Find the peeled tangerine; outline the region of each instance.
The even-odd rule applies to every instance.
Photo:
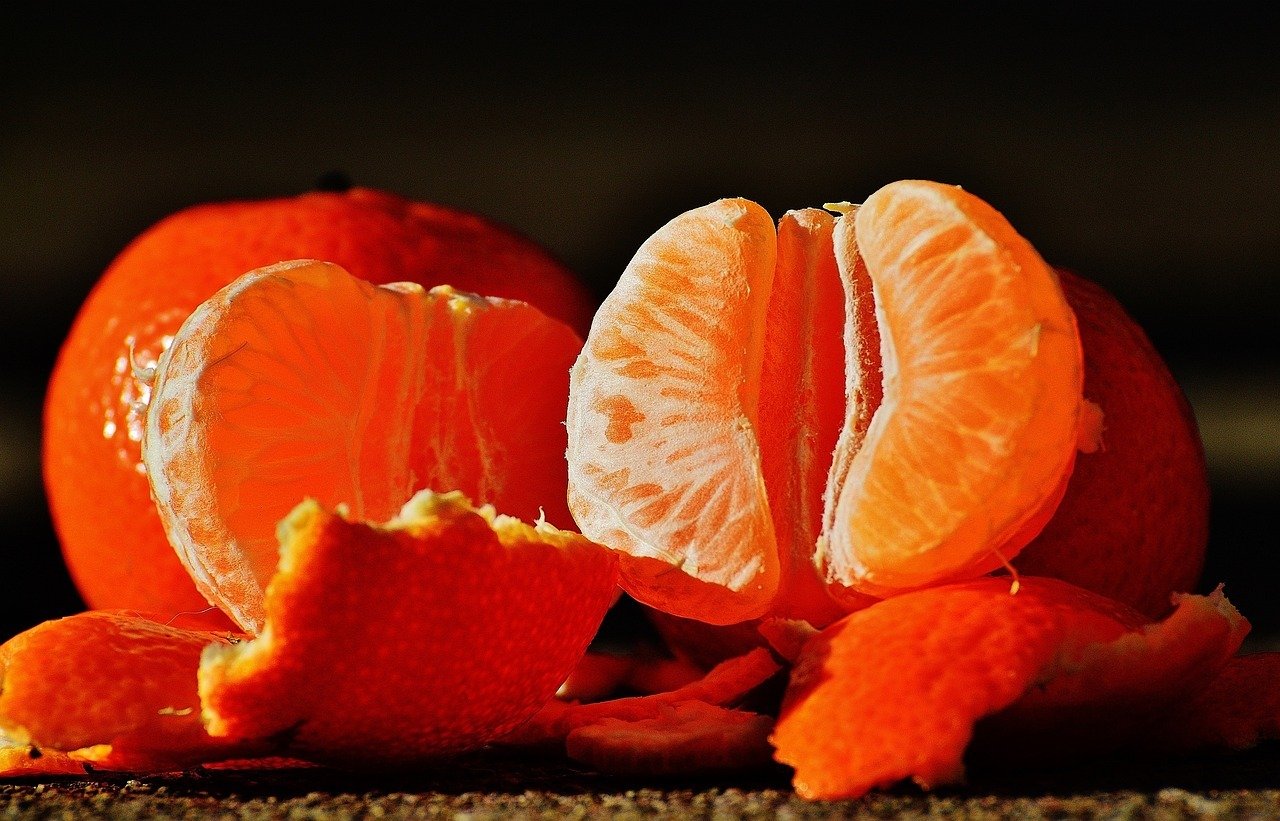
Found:
[[[582,345],[573,330],[522,302],[476,296],[442,286],[427,290],[408,282],[375,287],[330,263],[298,259],[247,273],[203,303],[183,324],[155,368],[142,451],[160,517],[172,544],[202,593],[251,634],[264,627],[263,591],[276,567],[275,525],[304,497],[328,506],[344,505],[354,519],[386,521],[419,489],[458,490],[507,514],[529,520],[541,517],[562,528],[573,524],[564,502],[566,433],[562,425],[569,367]]]
[[[266,629],[255,639],[166,627],[133,614],[98,611],[40,625],[0,647],[0,762],[0,773],[83,771],[85,763],[100,769],[156,771],[233,758],[279,754],[350,767],[409,766],[429,758],[481,746],[519,725],[546,704],[585,650],[613,599],[618,569],[613,554],[578,535],[541,523],[531,526],[484,508],[474,508],[458,493],[421,492],[384,526],[365,524],[305,501],[280,525],[281,564],[266,593]]]
[[[826,623],[879,597],[982,574],[1005,564],[1037,533],[1062,497],[1077,451],[1082,407],[1082,352],[1074,318],[1055,273],[994,208],[956,187],[918,180],[890,184],[837,218],[813,209],[788,213],[776,226],[760,206],[743,199],[722,200],[677,217],[644,243],[601,308],[572,373],[568,413],[570,506],[584,534],[623,552],[623,586],[641,601],[668,613],[723,625],[769,615]]]

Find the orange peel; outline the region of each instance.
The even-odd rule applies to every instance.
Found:
[[[795,790],[807,798],[852,798],[908,778],[927,788],[963,780],[963,756],[979,719],[1008,710],[1006,727],[1035,730],[1028,717],[1054,718],[1043,725],[1061,729],[1068,720],[1117,734],[1111,741],[1134,741],[1118,734],[1145,725],[1128,721],[1125,728],[1103,726],[1125,710],[1139,705],[1148,720],[1193,696],[1239,646],[1248,625],[1222,596],[1182,596],[1172,617],[1150,626],[1130,608],[1053,579],[1023,577],[1020,592],[1011,596],[1007,579],[996,577],[928,589],[892,598],[842,619],[807,643],[796,666],[773,737],[777,760],[795,767]],[[1029,744],[1044,744],[1045,737],[1032,734]]]
[[[612,553],[580,536],[541,522],[533,526],[470,504],[460,493],[437,494],[424,490],[407,503],[399,515],[381,527],[353,521],[312,501],[302,503],[280,524],[281,562],[265,594],[266,627],[257,638],[236,646],[209,648],[199,667],[199,689],[208,730],[214,737],[280,738],[287,754],[337,766],[402,768],[424,760],[482,746],[525,721],[550,700],[584,652],[614,598],[618,565]]]
[[[220,758],[252,756],[262,751],[260,745],[210,737],[202,724],[195,675],[205,646],[231,647],[236,638],[226,634],[169,627],[135,613],[119,611],[92,611],[38,625],[0,645],[0,732],[8,741],[4,767],[25,767],[34,771],[67,770],[73,760],[102,769],[124,771],[173,770]],[[28,762],[23,762],[21,751],[27,751]]]

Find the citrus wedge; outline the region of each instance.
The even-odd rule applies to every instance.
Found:
[[[902,181],[885,186],[836,226],[836,256],[847,279],[852,279],[860,257],[870,278],[880,339],[883,394],[862,432],[865,406],[854,401],[836,450],[818,554],[830,580],[868,594],[887,595],[951,579],[976,576],[1003,565],[1040,531],[1060,500],[1076,454],[1082,391],[1082,354],[1076,323],[1054,272],[995,209],[957,187],[922,181]],[[848,361],[857,363],[863,339],[856,325],[848,335]]]
[[[303,497],[329,506],[344,505],[354,519],[387,520],[419,489],[457,490],[529,521],[543,515],[558,526],[572,525],[565,503],[563,415],[569,367],[581,344],[572,330],[523,303],[464,294],[443,286],[428,291],[407,282],[378,287],[353,277],[334,264],[296,260],[247,273],[200,306],[183,325],[156,367],[143,451],[153,494],[168,536],[202,593],[252,633],[264,626],[263,589],[277,566],[276,524]]]

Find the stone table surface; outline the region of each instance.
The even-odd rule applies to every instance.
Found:
[[[601,777],[556,759],[534,761],[491,753],[463,758],[428,772],[391,776],[354,775],[325,769],[198,771],[142,778],[103,775],[97,780],[53,779],[0,782],[0,819],[100,817],[114,819],[161,818],[278,818],[301,819],[391,818],[809,818],[845,817],[866,818],[1280,818],[1280,743],[1240,755],[1163,761],[1115,760],[1013,773],[990,767],[973,767],[968,785],[927,793],[906,785],[854,801],[808,802],[793,795],[784,769],[693,780]]]

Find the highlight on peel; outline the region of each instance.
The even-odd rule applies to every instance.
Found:
[[[842,586],[879,596],[985,573],[1006,563],[1040,530],[1062,497],[1075,458],[1082,396],[1082,353],[1074,318],[1055,273],[995,209],[959,188],[926,181],[899,181],[879,189],[854,214],[842,216],[835,228],[835,254],[848,288],[864,262],[872,294],[855,295],[854,302],[873,297],[883,376],[882,395],[869,417],[865,403],[852,402],[836,451],[827,493],[819,558],[828,579]],[[865,332],[855,324],[846,335],[850,368],[865,354]]]
[[[927,788],[963,780],[963,759],[979,719],[1001,739],[990,747],[1016,757],[1074,738],[1086,741],[1073,749],[1081,754],[1143,744],[1147,731],[1162,715],[1204,689],[1239,646],[1248,625],[1221,595],[1181,597],[1171,617],[1152,624],[1128,607],[1057,580],[1023,576],[1020,592],[1010,595],[1008,578],[987,578],[906,593],[846,617],[805,643],[793,673],[773,737],[777,760],[795,767],[796,792],[808,798],[853,798],[909,778]]]
[[[91,611],[38,625],[0,645],[0,739],[7,739],[8,748],[26,752],[26,770],[37,772],[74,770],[71,761],[111,770],[148,771],[174,770],[211,760],[261,754],[261,745],[210,737],[202,725],[195,675],[205,646],[228,646],[236,639],[225,634],[168,627],[134,613],[119,611]],[[22,753],[8,752],[0,769],[23,768]]]
[[[486,507],[475,508],[460,494],[422,491],[385,525],[369,525],[310,501],[299,504],[280,526],[280,565],[266,592],[264,631],[249,643],[206,651],[198,673],[205,723],[213,736],[280,739],[286,754],[348,768],[405,767],[434,757],[480,747],[524,722],[552,698],[586,649],[615,595],[618,565],[614,554],[581,536],[541,522],[531,526]]]
[[[202,593],[253,634],[264,629],[263,590],[276,567],[275,525],[299,499],[314,498],[327,507],[343,505],[356,520],[385,521],[422,487],[456,490],[529,521],[541,515],[562,528],[573,523],[563,502],[565,487],[563,415],[569,368],[581,345],[573,331],[523,303],[464,294],[444,285],[427,291],[408,282],[376,287],[328,263],[300,259],[247,273],[200,306],[183,325],[157,365],[142,447],[153,494],[168,537]]]
[[[812,564],[813,543],[821,527],[821,496],[843,409],[842,299],[831,246],[831,216],[812,209],[787,213],[777,227],[758,204],[729,198],[688,212],[668,223],[644,243],[597,314],[588,341],[572,372],[568,418],[571,510],[585,534],[624,553],[624,587],[639,600],[663,611],[717,624],[741,622],[781,608],[784,615],[826,623],[840,615]]]

